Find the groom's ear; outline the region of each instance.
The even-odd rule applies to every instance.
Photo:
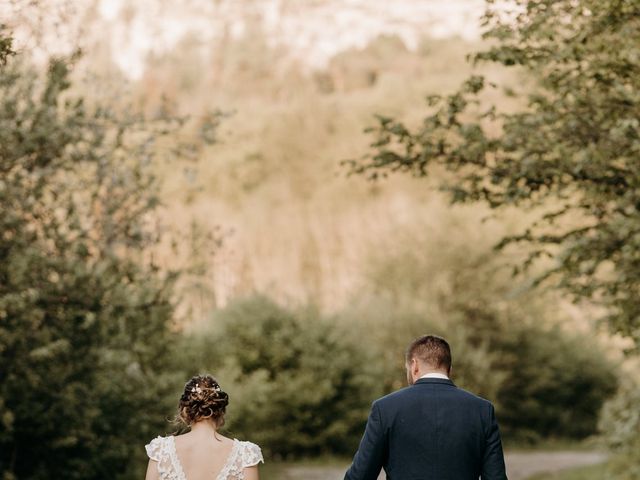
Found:
[[[420,370],[420,366],[418,361],[415,357],[411,359],[411,371],[415,378],[418,374]]]

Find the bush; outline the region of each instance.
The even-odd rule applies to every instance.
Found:
[[[600,425],[609,446],[616,455],[610,463],[610,468],[615,475],[615,479],[626,480],[637,480],[640,476],[640,385],[628,379],[620,388],[617,395],[605,405]]]
[[[486,398],[495,399],[503,379],[503,372],[492,370],[492,366],[498,361],[497,353],[489,350],[487,343],[474,342],[469,329],[461,325],[451,329],[445,320],[437,317],[433,313],[397,306],[381,299],[368,298],[362,302],[354,304],[351,308],[340,313],[338,317],[341,324],[346,325],[360,340],[360,344],[366,346],[380,361],[372,375],[380,381],[385,394],[406,386],[405,351],[411,340],[428,333],[437,334],[445,337],[451,346],[453,357],[453,368],[452,377],[458,385]]]
[[[381,393],[375,358],[347,332],[330,319],[324,318],[312,309],[288,310],[263,297],[255,297],[237,301],[214,315],[208,328],[192,332],[186,340],[191,375],[205,369],[218,376],[223,387],[231,395],[227,422],[229,433],[259,443],[268,455],[283,457],[319,455],[323,453],[352,454],[357,447],[372,400]]]
[[[458,386],[491,400],[496,406],[503,435],[507,440],[535,442],[550,437],[580,439],[596,433],[599,413],[604,402],[615,392],[617,380],[613,363],[608,360],[604,351],[593,340],[581,335],[570,335],[558,329],[535,324],[519,323],[516,317],[502,327],[497,313],[487,302],[479,312],[479,304],[473,307],[450,312],[449,317],[438,321],[426,313],[403,311],[378,303],[351,311],[343,320],[361,332],[361,343],[378,352],[377,356],[384,359],[382,366],[374,374],[388,392],[406,385],[403,353],[407,345],[413,338],[426,333],[440,334],[447,338],[452,347],[453,359],[452,378]],[[480,326],[484,323],[487,330]]]
[[[514,327],[512,331],[503,332],[503,337],[495,346],[500,352],[500,361],[494,367],[507,373],[496,397],[500,412],[501,426],[506,436],[520,440],[535,441],[551,437],[581,439],[596,433],[599,413],[605,401],[616,392],[617,380],[613,363],[607,360],[602,348],[585,336],[571,336],[556,328],[548,329],[529,327]]]

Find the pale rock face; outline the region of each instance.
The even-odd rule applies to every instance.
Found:
[[[369,41],[381,34],[398,35],[409,49],[416,48],[422,35],[427,35],[438,38],[457,36],[470,40],[478,39],[480,32],[479,18],[484,8],[484,0],[449,0],[445,2],[434,0],[312,0],[305,1],[279,0],[220,0],[216,2],[200,0],[187,0],[169,2],[160,0],[136,0],[134,12],[125,0],[101,0],[99,11],[111,31],[112,50],[117,64],[129,75],[136,77],[142,73],[144,57],[150,52],[160,52],[172,46],[185,34],[195,31],[202,40],[216,41],[226,35],[238,38],[245,34],[249,23],[259,26],[271,46],[280,47],[289,53],[291,59],[310,69],[324,68],[333,55],[350,48],[364,48]]]
[[[484,8],[484,0],[186,0],[101,0],[83,2],[53,0],[46,7],[30,6],[25,2],[0,4],[0,18],[10,18],[17,42],[27,47],[32,43],[28,37],[36,31],[42,38],[47,51],[40,54],[45,59],[50,54],[66,52],[82,38],[85,46],[107,38],[115,62],[126,75],[136,79],[143,74],[145,58],[151,53],[159,54],[171,48],[187,34],[195,34],[204,42],[217,42],[225,37],[240,38],[248,32],[248,25],[258,26],[271,46],[282,48],[289,53],[289,59],[311,70],[325,67],[333,55],[350,48],[364,48],[370,40],[380,35],[396,35],[411,49],[416,48],[422,35],[438,38],[457,36],[470,40],[478,39],[480,32],[479,18]],[[26,28],[22,24],[32,23],[37,13],[40,24]]]

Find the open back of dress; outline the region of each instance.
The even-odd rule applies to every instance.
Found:
[[[176,449],[175,440],[173,436],[162,437],[158,436],[145,446],[149,458],[157,463],[158,472],[161,480],[188,480],[184,473],[183,468],[178,457]],[[260,449],[257,445],[250,442],[240,441],[234,438],[234,443],[227,459],[221,471],[215,478],[215,480],[244,480],[244,469],[256,465],[264,460]]]

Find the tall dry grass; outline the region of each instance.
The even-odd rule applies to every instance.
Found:
[[[313,301],[329,311],[343,308],[361,290],[367,287],[367,272],[375,256],[385,256],[385,248],[400,231],[432,232],[442,238],[449,237],[459,239],[473,231],[486,240],[481,246],[472,238],[473,248],[487,248],[512,226],[502,223],[483,224],[480,220],[487,212],[481,208],[454,208],[433,188],[438,182],[400,177],[374,184],[359,177],[349,177],[339,161],[363,155],[371,139],[362,132],[376,113],[396,116],[417,123],[425,111],[424,97],[430,93],[443,93],[453,89],[472,71],[464,55],[477,46],[459,40],[441,41],[426,39],[417,51],[408,51],[396,37],[380,37],[365,49],[345,52],[335,57],[325,71],[306,73],[294,65],[282,65],[279,51],[267,49],[258,33],[245,40],[225,44],[210,63],[199,58],[197,40],[185,41],[178,51],[153,61],[138,88],[138,96],[149,110],[157,109],[162,97],[168,97],[175,110],[198,117],[217,107],[231,114],[221,124],[218,143],[201,151],[195,162],[159,166],[164,181],[166,220],[180,231],[188,232],[193,222],[212,228],[217,225],[228,234],[213,256],[203,252],[210,291],[207,304],[201,290],[198,294],[199,312],[225,304],[231,297],[259,291],[284,302]],[[501,72],[484,72],[509,83],[520,81]],[[404,241],[402,248],[420,248],[419,242]],[[436,249],[428,254],[438,256]]]

